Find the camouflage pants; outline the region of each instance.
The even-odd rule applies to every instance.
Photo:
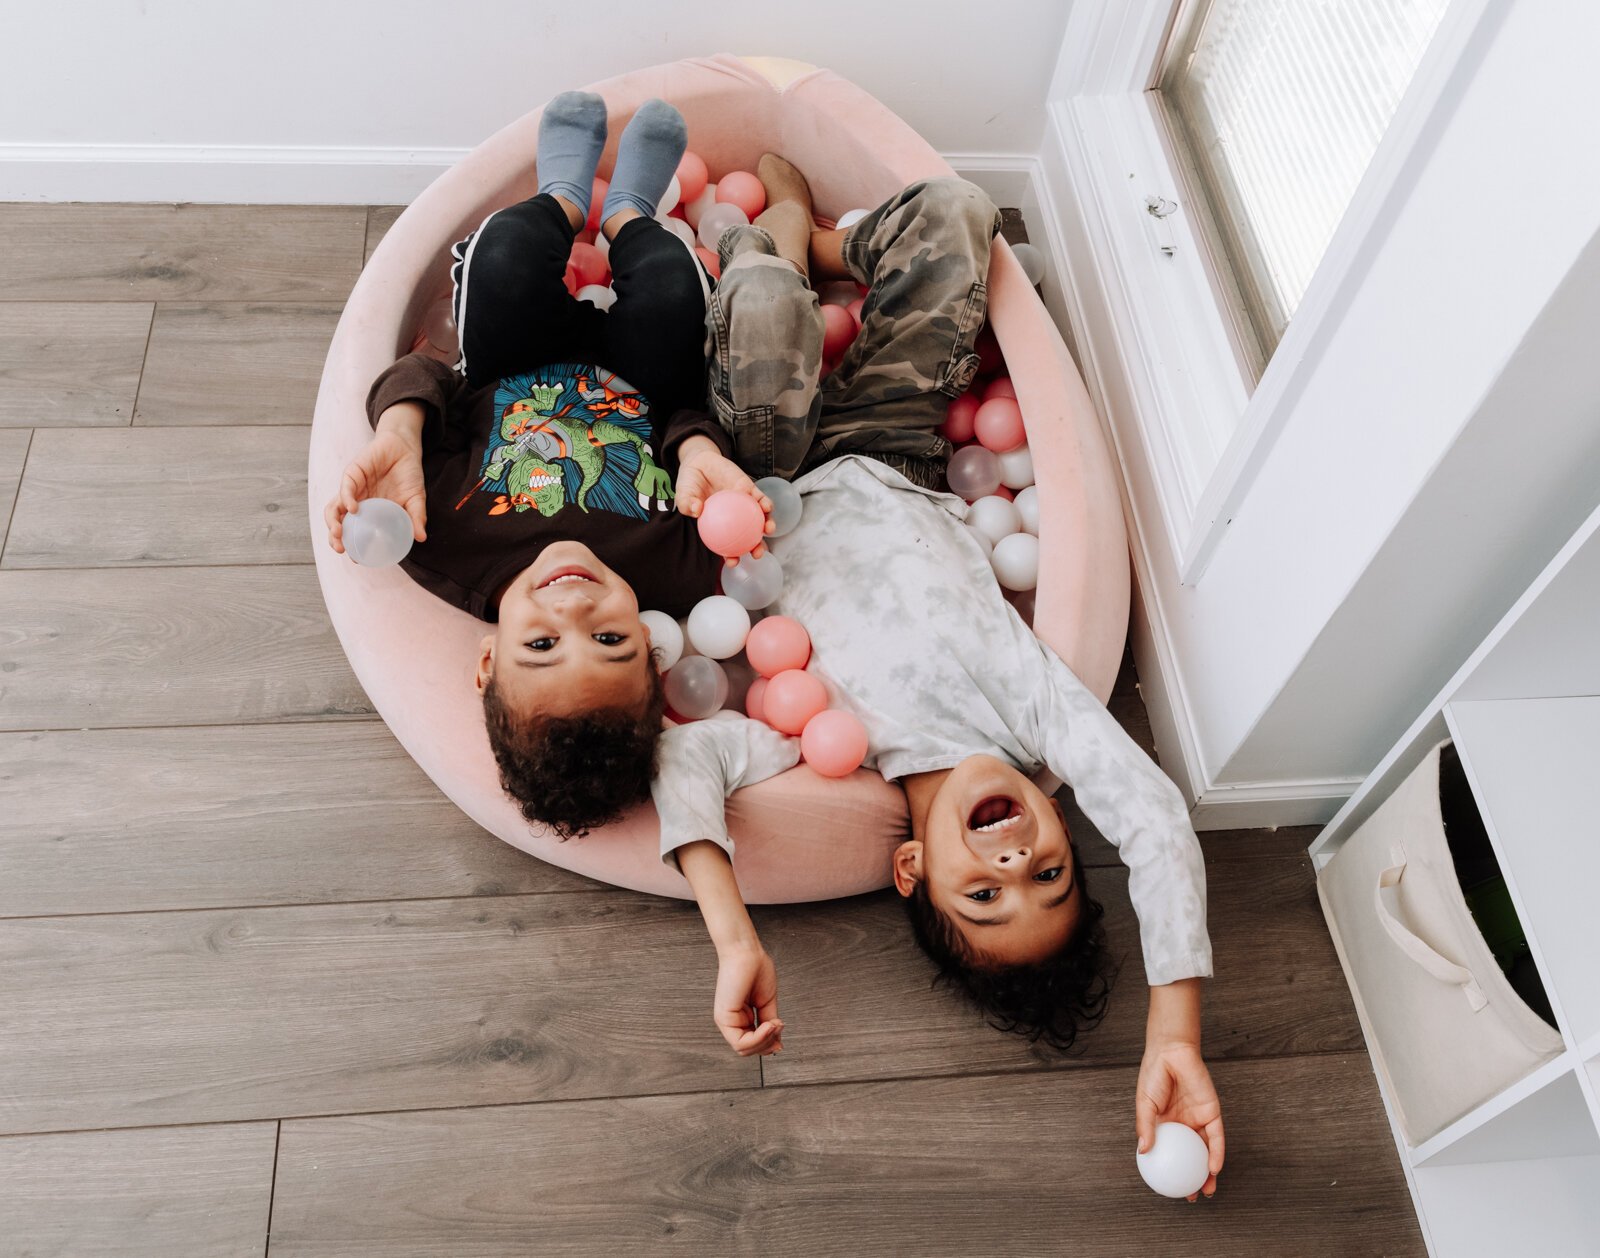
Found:
[[[855,279],[870,287],[862,309],[862,329],[837,367],[821,380],[823,328],[817,296],[793,267],[779,258],[770,235],[756,226],[730,228],[719,240],[722,275],[708,314],[711,349],[710,391],[713,408],[733,443],[736,459],[751,476],[779,475],[787,479],[841,454],[859,453],[884,461],[921,486],[938,486],[952,448],[937,432],[949,401],[969,387],[979,364],[973,345],[987,315],[985,278],[999,214],[984,193],[963,179],[945,178],[911,184],[849,229],[842,254]]]

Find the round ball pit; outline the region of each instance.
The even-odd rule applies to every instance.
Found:
[[[397,568],[364,569],[328,549],[321,512],[347,462],[370,437],[363,401],[376,374],[411,348],[428,309],[448,288],[449,247],[488,214],[535,193],[536,110],[488,139],[418,196],[381,242],[353,290],[333,338],[321,383],[310,440],[308,505],[318,574],[329,614],[354,671],[382,717],[417,763],[459,807],[494,835],[542,859],[618,886],[685,899],[690,888],[657,854],[657,820],[647,803],[601,831],[567,843],[528,825],[500,789],[471,680],[483,624],[430,595]],[[1041,558],[1035,629],[1103,700],[1109,694],[1122,653],[1130,594],[1126,542],[1115,473],[1085,388],[1053,324],[1008,247],[996,244],[989,277],[990,318],[1023,410],[1039,486]],[[692,147],[715,172],[753,169],[762,151],[778,150],[807,173],[820,215],[878,203],[909,182],[953,173],[925,141],[869,94],[831,72],[791,61],[723,55],[639,70],[592,86],[609,102],[611,138],[600,172],[609,175],[617,137],[636,106],[654,95],[675,103],[687,119]],[[904,828],[903,795],[869,770],[829,781],[803,766],[734,795],[728,806],[739,883],[751,903],[798,902],[859,894],[890,884],[890,855]]]

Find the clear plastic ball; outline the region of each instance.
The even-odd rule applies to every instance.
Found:
[[[1025,444],[1012,450],[1007,451],[998,455],[1002,485],[1013,490],[1021,490],[1034,484],[1034,473],[1032,456]]]
[[[704,210],[700,216],[698,230],[698,237],[701,244],[708,249],[715,251],[722,233],[730,227],[749,224],[750,219],[740,207],[729,202],[717,202]]]
[[[727,659],[742,650],[751,627],[749,612],[745,607],[726,595],[714,595],[700,600],[692,610],[688,619],[688,637],[700,654],[715,660]]]
[[[981,446],[974,445],[957,450],[951,458],[947,470],[947,480],[952,492],[969,501],[993,494],[1002,484],[998,457],[991,451]]]
[[[664,672],[674,667],[682,657],[685,643],[684,632],[673,618],[663,612],[655,610],[647,610],[640,613],[639,618],[649,631],[652,652],[656,657],[658,669]]]
[[[691,227],[698,228],[703,213],[716,203],[716,184],[708,182],[699,194],[684,205],[684,214]]]
[[[346,515],[343,525],[343,544],[351,559],[364,566],[381,567],[396,564],[409,553],[414,540],[413,525],[407,510],[389,499],[375,498],[359,501],[355,510]]]
[[[1039,561],[1039,540],[1032,535],[1024,532],[1016,532],[1002,538],[995,544],[991,560],[998,581],[1005,589],[1018,592],[1032,590],[1037,586]]]
[[[729,684],[725,671],[719,663],[702,655],[693,655],[683,659],[666,674],[664,685],[667,702],[674,712],[688,719],[705,719],[720,709],[726,700]]]
[[[1036,486],[1030,486],[1018,491],[1013,504],[1019,513],[1023,530],[1037,537],[1040,531],[1038,492]]]
[[[446,295],[430,306],[424,317],[423,330],[426,339],[436,348],[447,353],[455,353],[459,348],[459,335],[453,312],[453,295]]]
[[[840,229],[847,229],[854,226],[871,211],[866,208],[855,208],[847,211],[836,220],[836,227]]]
[[[589,302],[601,310],[608,310],[616,299],[616,292],[608,286],[595,284],[581,287],[576,294],[577,300]]]
[[[996,546],[1007,536],[1017,533],[1021,528],[1021,518],[1013,502],[996,495],[990,495],[973,502],[966,517],[968,526],[983,534]]]
[[[1025,242],[1011,245],[1012,250],[1023,270],[1029,284],[1036,287],[1044,278],[1046,267],[1044,255],[1037,247]]]
[[[771,518],[774,528],[771,537],[780,537],[790,533],[800,520],[803,508],[801,496],[791,483],[779,477],[771,476],[756,481],[756,488],[772,502]]]
[[[767,607],[776,600],[783,587],[783,569],[776,555],[769,553],[758,559],[749,554],[743,555],[733,568],[723,568],[722,578],[723,593],[749,610],[759,610]]]

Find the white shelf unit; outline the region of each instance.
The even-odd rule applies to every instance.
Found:
[[[1407,1144],[1394,1120],[1394,1098],[1384,1095],[1395,1137],[1430,1251],[1437,1258],[1537,1255],[1541,1258],[1593,1258],[1600,1253],[1600,514],[1599,510],[1585,522],[1318,837],[1309,852],[1319,870],[1442,739],[1453,738],[1551,1003],[1565,1050],[1415,1148]]]

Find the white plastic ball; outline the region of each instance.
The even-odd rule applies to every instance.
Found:
[[[847,211],[836,220],[836,227],[840,229],[847,229],[852,227],[867,215],[870,211],[865,208],[855,208]]]
[[[968,525],[967,530],[980,547],[986,560],[992,555],[993,543],[985,533]]]
[[[681,199],[681,183],[675,174],[671,179],[657,207],[658,216],[665,216],[678,205]]]
[[[351,559],[364,566],[383,567],[398,563],[410,551],[414,539],[413,526],[410,516],[402,506],[388,499],[374,498],[360,501],[355,510],[346,515],[343,525],[343,544]]]
[[[691,227],[698,228],[702,215],[711,205],[715,204],[716,184],[708,181],[701,195],[684,204],[684,214]]]
[[[997,455],[978,444],[958,449],[952,456],[947,469],[946,478],[952,492],[969,501],[993,494],[1000,485],[1000,472]]]
[[[722,569],[722,591],[750,611],[766,608],[777,599],[783,587],[783,571],[781,563],[775,555],[768,553],[758,559],[749,554],[743,555],[733,567]]]
[[[696,240],[695,232],[683,219],[662,216],[657,220],[691,249],[695,246]]]
[[[1034,475],[1033,462],[1028,448],[1026,444],[997,455],[1000,469],[1002,485],[1013,490],[1021,490],[1034,484]]]
[[[1037,247],[1025,242],[1011,245],[1012,250],[1022,268],[1030,286],[1037,286],[1044,278],[1046,267],[1044,256]]]
[[[1137,1167],[1146,1184],[1157,1193],[1170,1198],[1181,1199],[1198,1192],[1209,1176],[1207,1144],[1199,1134],[1184,1124],[1165,1122],[1157,1126],[1151,1150],[1136,1154]]]
[[[720,663],[703,656],[696,655],[685,658],[666,674],[664,688],[668,704],[673,711],[686,718],[697,720],[711,716],[723,706],[728,692],[728,679]]]
[[[799,522],[803,508],[801,496],[791,483],[779,477],[763,477],[756,482],[756,488],[772,502],[771,519],[775,529],[770,537],[780,537],[789,533]]]
[[[658,668],[663,672],[671,669],[682,657],[684,649],[684,633],[675,620],[664,612],[647,609],[639,614],[639,618],[649,631],[652,652],[657,658]]]
[[[698,238],[701,244],[709,250],[716,252],[721,234],[730,227],[749,224],[749,218],[739,206],[726,202],[719,202],[709,207],[701,214],[698,229]]]
[[[616,299],[616,292],[606,285],[588,285],[579,288],[576,294],[577,299],[581,301],[587,301],[602,310],[608,310]]]
[[[1039,536],[1039,511],[1038,492],[1036,486],[1030,486],[1018,492],[1014,501],[1014,505],[1019,513],[1023,530],[1035,536]]]
[[[692,609],[688,621],[688,637],[701,655],[717,660],[729,658],[742,650],[751,627],[748,610],[734,599],[725,595],[714,595],[703,599]]]
[[[676,621],[683,644],[680,659],[695,655],[700,654],[688,637],[688,617]]]
[[[595,237],[593,242],[594,246],[609,263],[609,255],[611,246],[611,242],[606,238],[603,232],[596,232]]]
[[[1021,518],[1014,504],[1010,501],[997,495],[990,495],[978,499],[972,503],[967,516],[967,525],[986,535],[992,544],[997,544],[1006,536],[1017,533],[1021,528]]]
[[[1019,592],[1035,589],[1038,579],[1039,557],[1039,540],[1029,533],[1016,532],[1002,538],[995,544],[991,560],[998,581],[1005,589]]]

